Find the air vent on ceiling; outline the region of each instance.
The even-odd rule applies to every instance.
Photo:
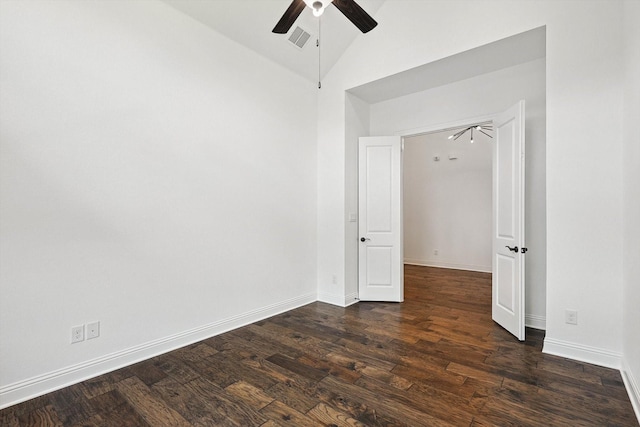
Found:
[[[288,39],[289,41],[299,48],[303,48],[306,43],[310,38],[310,34],[301,28],[297,26],[291,34],[291,35]]]

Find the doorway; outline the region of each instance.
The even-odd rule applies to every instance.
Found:
[[[522,100],[492,118],[495,125],[495,139],[491,145],[491,188],[480,199],[491,199],[492,318],[520,340],[525,339],[525,224],[524,220],[525,168],[525,102]],[[403,167],[402,147],[405,141],[400,137],[364,137],[359,139],[359,203],[361,244],[359,254],[359,291],[361,300],[403,301],[404,261],[402,231],[402,209],[403,189],[400,183]],[[474,123],[448,136],[453,143],[469,131],[469,144],[474,144],[474,131],[492,139],[493,124]],[[452,214],[445,212],[443,226],[445,236],[441,241],[452,241],[447,234]],[[474,212],[467,207],[469,194],[464,193],[459,211],[466,212],[472,217]],[[428,204],[427,212],[436,205],[445,204],[453,197],[447,193],[440,203]],[[465,184],[456,183],[450,191],[460,193]],[[458,160],[458,154],[450,151],[446,159],[453,161]],[[446,174],[450,180],[461,173],[459,168],[457,174]],[[425,187],[424,182],[418,182],[417,187],[420,191]],[[417,171],[425,170],[423,164],[419,162]],[[444,185],[445,179],[438,182],[435,188]],[[441,157],[437,154],[432,159],[438,163]],[[474,176],[470,182],[478,180]],[[419,201],[422,197],[412,198]]]
[[[475,132],[471,143],[471,133],[467,132],[456,139],[450,137],[467,127],[449,129],[404,137],[403,190],[403,219],[404,264],[484,272],[491,273],[492,181],[492,132]]]
[[[358,254],[360,234],[356,220],[358,212],[358,137],[364,135],[415,135],[459,126],[471,121],[477,122],[492,119],[482,115],[489,111],[499,111],[517,99],[526,99],[527,105],[526,135],[527,145],[526,174],[526,235],[530,250],[527,254],[526,323],[530,328],[545,329],[546,325],[546,71],[546,29],[541,27],[487,45],[347,90],[345,100],[345,134],[347,143],[345,149],[345,211],[347,220],[344,239],[345,255],[344,287],[336,298],[341,304],[348,305],[358,302]],[[494,71],[485,69],[478,71],[469,57],[471,53],[493,58],[498,57],[507,60],[512,57],[513,47],[518,47],[512,63],[497,63]],[[464,80],[439,81],[433,73],[443,67],[452,72],[437,75],[455,76],[453,71],[468,70],[473,72]],[[463,122],[451,122],[461,116],[471,120]]]

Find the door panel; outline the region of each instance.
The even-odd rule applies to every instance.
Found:
[[[392,270],[391,266],[393,261],[393,251],[392,247],[376,247],[366,246],[367,272],[368,286],[385,287],[391,287],[393,283],[392,278]]]
[[[401,137],[360,137],[359,148],[359,267],[359,300],[403,302],[403,259],[401,239],[402,234]]]
[[[515,279],[514,272],[515,274],[514,261],[513,257],[507,257],[501,254],[497,254],[497,279],[495,283],[497,298],[497,304],[499,308],[505,310],[509,313],[514,313],[514,294],[512,284]]]
[[[493,170],[493,216],[494,220],[493,233],[492,318],[521,341],[525,339],[524,312],[525,282],[524,275],[525,269],[523,248],[525,244],[524,221],[524,190],[525,182],[524,155],[525,151],[524,128],[524,100],[520,102],[495,118],[494,123],[495,132]]]

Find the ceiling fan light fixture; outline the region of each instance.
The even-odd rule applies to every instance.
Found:
[[[313,12],[314,16],[318,17],[322,15],[324,11],[324,7],[321,1],[315,1],[313,4]]]
[[[307,6],[311,8],[315,17],[319,17],[323,14],[325,9],[333,0],[304,0]]]

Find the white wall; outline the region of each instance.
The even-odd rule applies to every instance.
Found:
[[[622,117],[623,102],[622,81],[622,3],[618,1],[582,1],[579,8],[567,1],[506,2],[502,1],[464,2],[436,1],[422,2],[395,0],[383,4],[376,17],[381,24],[373,31],[358,38],[325,79],[319,101],[319,200],[326,203],[319,211],[319,290],[323,289],[333,271],[344,271],[356,267],[345,263],[344,204],[346,164],[344,156],[345,115],[344,92],[351,88],[531,29],[546,26],[546,88],[547,135],[546,142],[547,227],[547,290],[545,351],[611,366],[619,366],[622,349]],[[564,322],[565,309],[578,309],[578,325],[569,325]],[[602,145],[605,140],[607,157],[603,159]]]
[[[453,131],[432,133],[404,138],[403,173],[404,257],[405,263],[477,271],[491,272],[492,224],[492,150],[491,139],[475,131],[473,145],[469,141],[469,132],[457,140],[448,140]],[[450,156],[457,157],[450,160]]]
[[[152,1],[2,1],[0,11],[0,174],[1,263],[0,278],[0,407],[63,385],[316,299],[316,86],[205,27],[164,4]],[[101,322],[100,338],[70,345],[70,327],[97,320]]]
[[[525,137],[526,141],[525,238],[529,251],[526,256],[525,301],[526,325],[545,329],[546,305],[546,153],[546,134],[545,59],[543,58],[445,85],[371,105],[371,133],[379,135],[403,133],[411,135],[411,129],[447,127],[448,123],[501,112],[522,98],[526,104]]]
[[[624,268],[623,272],[624,284],[623,294],[624,306],[624,331],[623,340],[624,360],[623,367],[625,380],[628,388],[633,389],[632,402],[638,418],[640,421],[640,223],[640,135],[637,128],[640,115],[640,28],[636,19],[640,14],[640,1],[625,1],[625,44],[624,129],[624,213]]]

